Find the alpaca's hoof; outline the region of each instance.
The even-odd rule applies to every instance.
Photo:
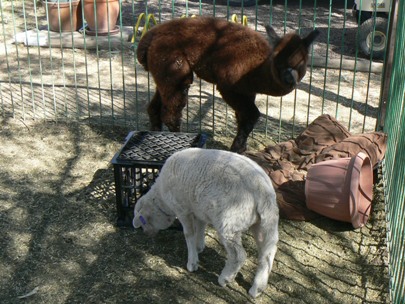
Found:
[[[234,152],[239,154],[243,154],[247,149],[247,148],[246,144],[242,145],[237,143],[233,143],[230,149],[231,152]]]

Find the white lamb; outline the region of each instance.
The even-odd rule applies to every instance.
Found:
[[[233,281],[246,259],[246,253],[243,247],[241,237],[242,233],[250,228],[256,241],[258,249],[258,267],[253,284],[249,291],[250,295],[255,298],[266,288],[277,248],[279,214],[275,192],[270,179],[258,164],[248,158],[232,152],[217,150],[190,148],[176,153],[167,159],[155,183],[147,194],[140,198],[135,207],[133,224],[136,229],[142,226],[145,233],[149,235],[154,235],[160,230],[168,228],[176,218],[181,222],[188,247],[188,258],[187,269],[191,272],[198,270],[198,255],[205,247],[205,229],[207,224],[212,225],[216,230],[227,253],[227,260],[218,281],[221,286]]]

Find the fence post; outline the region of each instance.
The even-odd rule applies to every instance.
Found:
[[[378,116],[376,124],[376,130],[383,130],[385,123],[386,109],[387,105],[392,71],[393,67],[393,61],[395,50],[395,41],[397,29],[398,15],[398,8],[399,0],[393,0],[392,3],[390,17],[390,21],[388,33],[388,40],[387,44],[385,57],[385,61],[381,83],[380,103],[379,107]]]

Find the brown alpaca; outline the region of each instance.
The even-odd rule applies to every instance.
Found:
[[[193,72],[200,78],[216,85],[226,103],[234,109],[237,122],[237,134],[231,146],[231,151],[241,153],[245,151],[247,138],[259,118],[260,113],[255,104],[255,95],[259,93],[275,96],[281,96],[290,93],[305,75],[308,56],[309,47],[319,33],[315,30],[303,39],[296,34],[288,34],[281,38],[277,35],[272,27],[266,26],[268,39],[253,30],[238,24],[210,17],[196,17],[171,20],[156,26],[146,33],[139,43],[137,50],[138,61],[152,74],[156,85],[156,92],[148,107],[148,112],[152,130],[161,131],[163,122],[171,132],[179,132],[181,123],[181,113],[187,102],[188,96],[188,90],[193,81]]]

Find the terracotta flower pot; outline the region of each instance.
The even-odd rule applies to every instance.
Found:
[[[104,35],[117,33],[119,29],[116,24],[120,9],[120,5],[119,0],[84,0],[84,16],[89,28],[86,34],[93,35],[97,34],[100,35]]]
[[[47,1],[46,3],[47,7],[49,27],[50,31],[61,32],[77,31],[79,29],[83,26],[82,17],[81,4],[81,0],[65,0],[63,1]],[[60,24],[58,23],[60,18]]]
[[[373,177],[372,168],[369,157],[365,154],[361,152],[351,158],[344,158],[333,160],[325,161],[315,164],[309,168],[305,184],[306,205],[311,210],[333,219],[352,223],[354,228],[358,228],[365,225],[368,219],[371,207],[373,184]]]

